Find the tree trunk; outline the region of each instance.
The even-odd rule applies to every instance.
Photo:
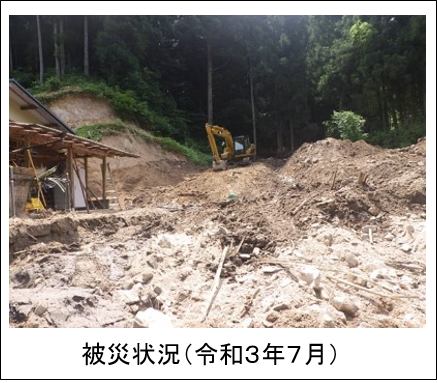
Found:
[[[423,114],[425,117],[426,119],[426,79],[423,83],[423,92],[422,90],[423,98]]]
[[[207,41],[207,64],[208,88],[207,93],[208,91],[208,122],[209,124],[213,124],[213,87],[212,74],[213,70],[212,65],[212,60],[211,45],[208,39]]]
[[[36,17],[37,21],[37,25],[38,43],[39,60],[40,72],[40,84],[43,84],[44,78],[44,68],[43,59],[42,44],[42,40],[40,24],[40,20],[38,14]]]
[[[89,40],[88,33],[88,20],[87,16],[84,16],[84,72],[85,76],[89,76],[89,51],[88,44]]]
[[[64,26],[64,21],[61,15],[59,22],[59,34],[60,54],[60,70],[61,76],[65,75],[65,47]]]
[[[55,18],[53,26],[54,46],[54,53],[55,61],[56,75],[59,79],[61,77],[61,73],[59,55],[59,41],[58,24],[56,19]]]
[[[254,94],[253,75],[253,71],[251,59],[250,54],[249,55],[249,70],[250,88],[251,108],[252,112],[252,116],[253,134],[253,142],[256,147],[257,143],[257,139],[256,122],[256,117],[254,101]]]
[[[294,127],[291,114],[290,113],[289,120],[289,126],[290,144],[290,154],[294,152],[295,148],[294,130]]]
[[[280,124],[278,116],[276,116],[276,130],[277,136],[276,134],[277,144],[277,153],[278,157],[281,157],[282,153],[283,146],[282,127],[282,125]]]
[[[11,41],[9,38],[9,70],[12,71],[13,69],[13,61],[12,50]]]

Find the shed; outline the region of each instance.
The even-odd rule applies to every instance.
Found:
[[[45,207],[60,210],[99,208],[108,208],[107,187],[108,157],[140,157],[135,155],[76,135],[73,130],[62,121],[52,112],[27,91],[15,80],[9,80],[9,138],[10,210],[10,215],[24,212],[25,208],[22,204],[23,195],[29,194],[28,190],[30,183],[34,183],[37,195]],[[97,196],[89,187],[88,180],[88,160],[91,156],[101,159],[102,181],[102,191],[101,196]]]

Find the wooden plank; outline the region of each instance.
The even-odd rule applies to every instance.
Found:
[[[217,295],[219,289],[220,283],[220,277],[223,265],[226,258],[229,252],[230,247],[226,246],[224,249],[220,260],[218,266],[216,273],[211,291],[211,295],[203,317],[201,322],[205,321],[209,313],[214,300]]]

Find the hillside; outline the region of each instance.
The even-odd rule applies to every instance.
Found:
[[[116,158],[109,161],[113,176],[122,204],[126,206],[131,204],[132,196],[139,194],[152,187],[173,185],[183,180],[188,175],[201,169],[199,163],[203,165],[210,162],[209,156],[194,149],[185,147],[169,139],[156,137],[138,127],[132,122],[123,122],[120,117],[111,105],[108,99],[96,97],[92,94],[79,92],[67,93],[62,92],[61,97],[54,97],[49,93],[40,96],[53,98],[49,103],[50,109],[64,121],[75,129],[79,135],[96,139],[105,144],[140,156],[140,158]],[[90,184],[93,191],[99,192],[101,188],[100,161],[91,158],[90,163]]]

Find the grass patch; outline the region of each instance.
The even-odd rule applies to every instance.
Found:
[[[120,120],[116,120],[108,123],[99,123],[83,125],[75,129],[75,131],[79,136],[97,141],[101,140],[105,136],[109,136],[119,134],[125,132],[129,132],[136,136],[140,137],[147,142],[157,144],[161,146],[163,150],[183,155],[187,160],[197,165],[204,166],[209,166],[211,160],[211,156],[198,150],[199,149],[182,144],[171,138],[165,137],[157,137],[146,131],[141,130],[134,126],[127,124]]]

